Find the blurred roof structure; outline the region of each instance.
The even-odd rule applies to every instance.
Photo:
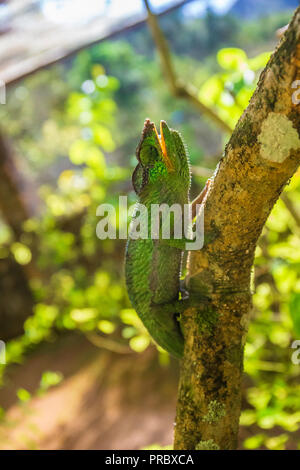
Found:
[[[54,63],[90,45],[119,32],[137,25],[145,21],[146,14],[142,0],[5,0],[0,0],[0,80],[7,85],[11,84],[41,68]],[[174,9],[188,1],[170,0],[152,0],[153,5],[159,7],[155,10],[159,15]]]

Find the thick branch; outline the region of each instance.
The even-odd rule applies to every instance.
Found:
[[[300,8],[298,8],[289,27],[262,74],[255,92],[248,107],[240,119],[228,143],[212,182],[205,203],[205,246],[201,251],[191,252],[189,289],[191,298],[200,299],[198,307],[189,309],[181,316],[185,339],[185,348],[178,400],[175,439],[175,449],[211,448],[231,449],[236,446],[240,408],[243,348],[251,303],[250,288],[250,273],[258,238],[269,214],[285,185],[298,167],[300,159],[300,104],[293,103],[292,96],[296,89],[292,87],[293,82],[300,77]]]
[[[197,89],[190,84],[184,84],[179,81],[177,77],[174,69],[168,44],[158,23],[156,16],[152,13],[148,0],[144,0],[145,5],[148,13],[148,23],[161,60],[162,68],[172,94],[176,97],[185,99],[189,102],[202,114],[206,116],[218,126],[223,132],[230,133],[232,132],[231,127],[224,121],[210,108],[200,101],[197,95]]]

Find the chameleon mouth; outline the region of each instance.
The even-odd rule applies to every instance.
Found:
[[[175,170],[173,165],[167,153],[166,145],[163,130],[163,121],[160,121],[160,135],[159,135],[155,126],[154,127],[155,132],[159,143],[163,158],[165,164],[168,172],[172,172]]]

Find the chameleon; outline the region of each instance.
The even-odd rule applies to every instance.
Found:
[[[125,273],[128,295],[134,309],[156,343],[172,355],[179,359],[183,356],[184,342],[179,319],[185,300],[181,294],[180,279],[182,269],[184,248],[186,239],[175,239],[171,234],[169,239],[163,239],[160,234],[156,239],[151,238],[150,228],[146,238],[134,238],[129,235],[126,247],[125,264]],[[132,174],[132,183],[139,202],[132,217],[131,224],[140,216],[139,203],[148,209],[143,221],[150,224],[152,204],[167,204],[169,208],[174,204],[179,204],[183,211],[184,205],[190,203],[189,196],[191,181],[191,172],[187,149],[179,132],[169,128],[165,121],[160,121],[160,136],[154,123],[146,118],[141,138],[136,150],[136,155],[138,163]],[[196,204],[200,204],[207,190],[206,188],[192,204],[192,214],[194,217]]]

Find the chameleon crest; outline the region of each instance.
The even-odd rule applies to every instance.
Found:
[[[185,184],[188,192],[190,184],[190,171],[186,148],[179,133],[173,129],[169,129],[165,121],[160,121],[160,136],[158,133],[154,123],[147,119],[145,122],[140,142],[136,150],[136,156],[139,163],[134,170],[132,179],[133,186],[138,196],[147,184],[157,184],[169,181],[178,182],[179,185]],[[173,188],[175,192],[177,188]]]

